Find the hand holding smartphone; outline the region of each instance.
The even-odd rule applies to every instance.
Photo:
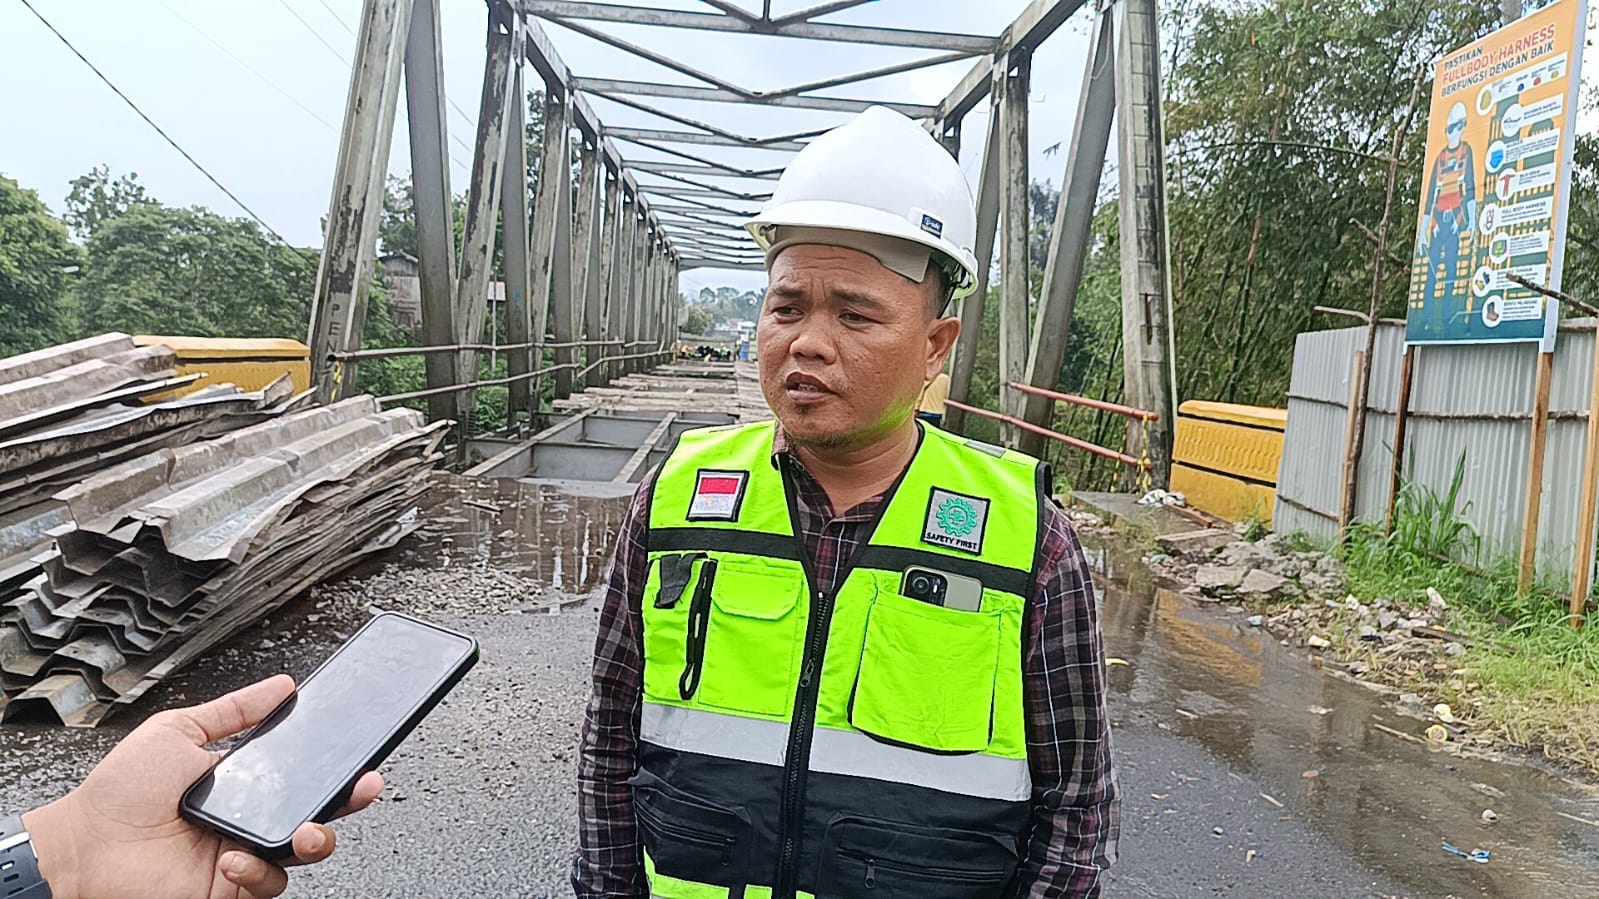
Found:
[[[327,822],[341,806],[360,775],[377,767],[479,660],[478,645],[472,638],[399,613],[383,613],[373,618],[299,686],[298,690],[186,792],[179,807],[184,818],[230,837],[266,859],[290,856],[293,831],[306,821]]]

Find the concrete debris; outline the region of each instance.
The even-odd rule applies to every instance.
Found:
[[[0,519],[0,553],[8,553],[39,532],[54,540],[28,559],[37,573],[0,582],[0,721],[43,714],[73,726],[92,726],[216,644],[252,624],[312,584],[395,542],[418,525],[413,503],[424,490],[448,422],[426,425],[418,413],[405,409],[381,411],[370,396],[288,413],[286,386],[256,394],[229,393],[178,406],[210,405],[234,411],[191,419],[202,427],[181,432],[176,441],[156,427],[134,457],[95,465],[99,472],[53,491],[50,504]],[[80,428],[80,414],[50,422],[57,431],[109,434],[98,425]],[[123,409],[122,422],[159,420],[158,406]],[[65,386],[32,392],[60,408]],[[241,409],[265,420],[239,430]],[[60,358],[73,359],[82,349],[60,348]],[[36,358],[20,370],[44,367]]]
[[[1258,569],[1248,572],[1237,588],[1237,593],[1242,597],[1253,599],[1274,599],[1290,595],[1294,590],[1293,583],[1286,578],[1265,570]]]
[[[1429,606],[1432,609],[1438,611],[1447,611],[1450,606],[1434,587],[1429,586],[1426,590]]]
[[[1156,538],[1156,543],[1170,555],[1183,557],[1208,556],[1215,551],[1231,544],[1237,540],[1232,531],[1216,529],[1202,529],[1164,535]]]
[[[1327,639],[1318,635],[1312,635],[1306,639],[1306,646],[1312,649],[1321,650],[1325,650],[1331,646],[1331,642]]]
[[[1229,566],[1217,565],[1200,568],[1194,575],[1194,583],[1200,590],[1213,595],[1235,592],[1251,571],[1243,566]]]

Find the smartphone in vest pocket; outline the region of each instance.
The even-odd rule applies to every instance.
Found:
[[[980,611],[982,599],[982,584],[978,579],[920,566],[911,566],[904,571],[900,593],[909,598],[952,609],[968,611]]]

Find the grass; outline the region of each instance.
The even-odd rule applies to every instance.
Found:
[[[1387,597],[1425,606],[1425,590],[1432,586],[1450,602],[1453,613],[1447,626],[1473,641],[1448,671],[1433,671],[1412,688],[1463,711],[1479,733],[1484,731],[1511,745],[1543,754],[1551,759],[1599,773],[1599,633],[1593,627],[1577,630],[1569,624],[1565,599],[1548,590],[1517,591],[1515,563],[1506,559],[1489,566],[1440,561],[1443,557],[1479,561],[1480,539],[1462,517],[1467,508],[1458,505],[1463,456],[1450,487],[1440,495],[1414,484],[1406,485],[1398,500],[1392,532],[1373,527],[1354,528],[1343,552],[1349,589],[1363,599]]]

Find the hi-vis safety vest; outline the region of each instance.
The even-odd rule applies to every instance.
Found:
[[[851,560],[835,594],[823,592],[793,525],[793,488],[772,454],[775,422],[687,432],[661,469],[649,506],[648,578],[642,600],[645,663],[638,771],[632,785],[652,896],[676,899],[904,897],[958,899],[998,896],[1013,877],[1029,826],[1031,793],[1022,698],[1022,611],[1034,592],[1036,554],[1047,471],[1033,458],[923,428],[914,460],[889,493],[870,537]],[[911,565],[982,582],[980,609],[966,611],[902,596],[902,580]]]

